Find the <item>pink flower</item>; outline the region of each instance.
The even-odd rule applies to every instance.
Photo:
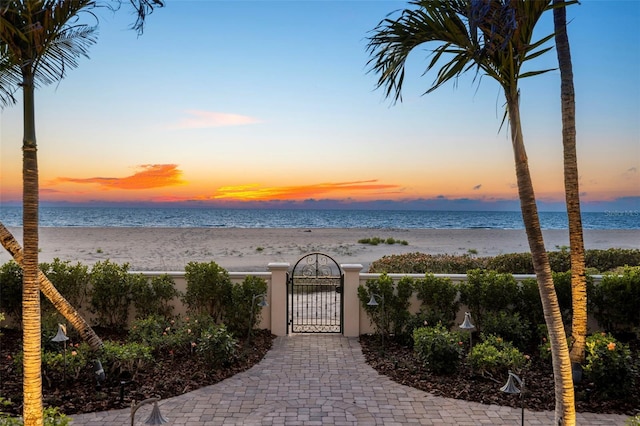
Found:
[[[77,350],[76,352],[75,350],[71,352],[72,357],[73,356],[76,356],[77,354]]]
[[[196,347],[197,344],[195,342],[191,342],[191,346],[194,347]]]
[[[190,334],[191,333],[191,329],[187,329],[187,333]]]
[[[611,351],[615,350],[616,346],[617,345],[613,342],[611,342],[607,345],[607,349],[610,351]]]

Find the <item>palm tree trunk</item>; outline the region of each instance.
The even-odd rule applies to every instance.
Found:
[[[562,131],[564,154],[564,171],[565,195],[568,218],[571,262],[572,312],[572,322],[571,329],[572,337],[570,357],[572,362],[580,364],[584,361],[587,329],[587,300],[585,266],[585,253],[582,229],[576,145],[575,110],[575,97],[571,56],[566,24],[566,9],[563,4],[565,0],[554,0],[554,6],[563,6],[554,8],[554,20],[556,48],[561,76],[561,85]]]
[[[23,151],[23,231],[24,245],[22,307],[23,333],[23,417],[25,426],[43,425],[42,377],[41,372],[41,335],[40,288],[38,280],[38,225],[39,195],[37,153],[37,148],[35,134],[34,103],[34,91],[33,76],[29,64],[23,68],[24,126]]]
[[[532,257],[545,319],[549,334],[552,356],[552,361],[555,384],[555,425],[575,425],[576,419],[574,392],[570,358],[563,323],[547,254],[544,244],[528,162],[523,140],[520,118],[518,93],[516,88],[512,93],[507,93],[507,101],[516,169],[517,182],[523,220]]]
[[[97,351],[101,349],[103,345],[102,341],[90,326],[79,313],[59,292],[43,272],[38,270],[38,280],[41,291],[51,302],[55,307],[79,333],[82,338],[88,343],[92,350]],[[0,242],[5,249],[9,252],[17,263],[22,266],[23,262],[23,251],[18,242],[2,223],[0,223]]]

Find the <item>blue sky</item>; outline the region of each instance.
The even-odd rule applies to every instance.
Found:
[[[368,73],[366,45],[370,32],[388,13],[408,6],[402,1],[167,1],[167,6],[150,15],[141,38],[128,28],[134,18],[126,7],[114,14],[101,9],[98,43],[91,48],[90,55],[59,84],[39,90],[36,95],[42,203],[161,203],[223,205],[301,203],[312,199],[327,205],[385,202],[441,207],[467,205],[491,209],[517,200],[511,143],[506,128],[499,132],[504,99],[496,83],[486,77],[474,82],[472,74],[422,97],[436,76],[421,74],[428,60],[428,45],[411,53],[401,103],[394,105],[375,89],[376,76]],[[577,98],[577,136],[582,197],[585,210],[640,210],[640,31],[640,1],[585,1],[567,10]],[[563,197],[559,72],[521,81],[523,127],[537,198],[549,209],[561,208]],[[0,200],[5,204],[21,202],[21,104],[0,113]],[[532,70],[558,67],[554,50],[531,64]],[[552,31],[551,12],[539,24],[540,37]]]

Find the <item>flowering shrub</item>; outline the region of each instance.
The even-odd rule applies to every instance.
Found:
[[[523,354],[509,342],[498,336],[482,334],[483,341],[473,347],[468,357],[469,362],[474,371],[482,375],[490,375],[495,377],[502,376],[506,377],[509,370],[517,371],[525,367],[528,361],[528,357]]]
[[[223,367],[231,363],[235,358],[237,354],[237,342],[223,324],[221,325],[213,325],[204,330],[200,338],[197,343],[196,352],[213,368],[218,368]]]
[[[74,345],[70,344],[66,351],[66,358],[63,351],[43,351],[41,356],[42,366],[42,373],[49,387],[53,387],[54,381],[62,381],[63,376],[74,379],[78,379],[83,370],[87,368],[90,351],[88,344],[84,343]]]
[[[603,333],[598,333],[587,337],[586,342],[586,363],[584,371],[587,377],[595,386],[597,394],[604,399],[617,398],[622,398],[627,395],[634,384],[636,371],[631,356],[631,352],[628,346],[616,340],[611,334]]]
[[[463,343],[459,332],[449,332],[443,325],[439,324],[433,327],[424,327],[416,329],[413,333],[414,347],[414,352],[416,356],[428,370],[438,374],[450,374],[456,371],[463,355]]]
[[[498,311],[500,312],[488,312],[485,316],[483,324],[483,330],[485,334],[498,336],[511,343],[520,350],[526,349],[529,343],[531,336],[531,329],[528,321],[522,318],[518,312]]]

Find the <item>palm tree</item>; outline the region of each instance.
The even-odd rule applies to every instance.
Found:
[[[41,361],[41,339],[40,286],[38,278],[38,220],[39,194],[34,95],[36,85],[52,83],[63,76],[67,68],[76,66],[78,56],[87,56],[87,49],[94,41],[92,28],[82,24],[71,25],[70,20],[76,18],[78,13],[95,5],[92,0],[48,1],[3,1],[1,10],[0,37],[5,47],[3,51],[12,67],[7,70],[14,75],[19,75],[23,94],[23,231],[24,243],[22,309],[23,337],[23,416],[25,425],[40,425],[43,421]]]
[[[575,110],[575,97],[571,56],[566,24],[566,5],[564,0],[553,0],[554,7],[553,11],[555,32],[555,41],[561,79],[562,136],[563,142],[565,197],[568,217],[570,248],[572,301],[571,347],[570,356],[572,363],[579,364],[584,361],[587,329],[587,300],[585,266],[585,252],[581,216],[576,145]]]
[[[521,72],[522,64],[552,49],[542,47],[553,35],[532,43],[533,28],[550,5],[550,1],[501,0],[416,0],[409,3],[416,8],[403,10],[397,19],[387,18],[379,23],[368,40],[370,70],[378,74],[377,88],[385,87],[385,94],[396,102],[401,99],[401,90],[405,75],[405,63],[410,52],[415,48],[429,42],[438,43],[424,73],[429,72],[445,58],[450,59],[438,70],[436,79],[426,93],[430,93],[448,81],[472,69],[477,73],[483,72],[496,80],[503,90],[506,101],[505,117],[509,120],[520,204],[527,237],[532,257],[551,345],[556,394],[555,424],[575,425],[575,407],[570,358],[561,315],[544,244],[524,143],[520,117],[518,80],[537,75],[550,70]]]
[[[96,41],[94,34],[95,28],[79,22],[79,15],[98,6],[94,0],[0,0],[0,87],[1,101],[6,104],[14,101],[13,94],[18,85],[23,91],[23,228],[24,248],[22,265],[23,271],[22,317],[23,325],[23,416],[25,425],[41,425],[43,420],[41,361],[40,285],[38,262],[38,226],[39,190],[34,98],[35,88],[39,85],[52,83],[63,78],[67,69],[76,67],[78,57],[87,56],[88,48]],[[145,16],[156,5],[162,5],[162,0],[129,0],[137,11],[137,20],[133,27],[141,33]]]

